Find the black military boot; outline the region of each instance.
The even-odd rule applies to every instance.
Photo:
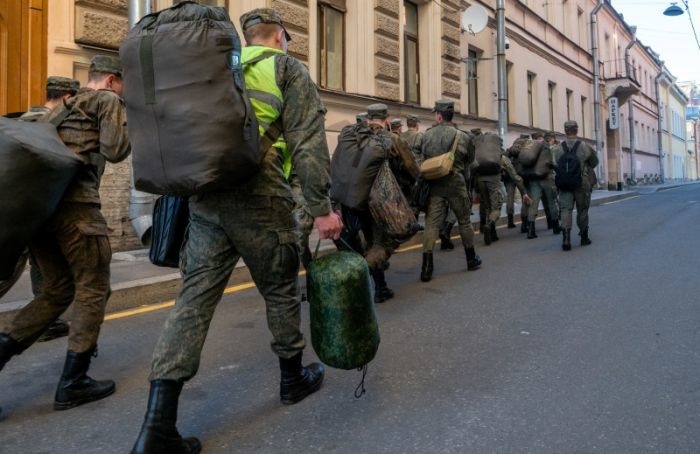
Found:
[[[520,233],[527,233],[528,229],[528,217],[526,216],[521,216],[521,222]]]
[[[532,239],[537,238],[535,223],[534,221],[529,221],[528,224],[527,239]]]
[[[302,353],[300,352],[290,359],[279,358],[281,373],[280,396],[282,404],[287,405],[295,404],[316,391],[321,387],[323,380],[325,371],[323,365],[319,363],[312,363],[307,366],[302,366]]]
[[[474,247],[465,247],[465,250],[467,262],[467,270],[470,271],[476,270],[481,267],[482,262],[481,258],[477,255],[476,255]]]
[[[512,214],[508,214],[507,217],[508,220],[507,227],[509,229],[515,228],[516,226],[514,223],[514,215]]]
[[[394,291],[390,289],[386,283],[384,271],[378,270],[372,270],[371,273],[375,286],[375,303],[381,303],[394,297]]]
[[[480,226],[480,231],[483,232],[483,237],[485,246],[486,245],[490,245],[492,242],[492,232],[490,226],[491,225],[485,225],[481,227]]]
[[[93,348],[85,352],[77,353],[69,350],[67,353],[63,372],[55,393],[54,410],[65,410],[93,401],[101,399],[110,395],[115,391],[115,383],[111,380],[97,381],[91,378],[86,374],[89,368],[92,355],[97,349]]]
[[[590,239],[588,235],[588,227],[587,227],[580,231],[581,240],[580,244],[582,245],[580,246],[584,246],[592,244],[592,242]]]
[[[424,252],[422,262],[421,273],[420,277],[421,281],[426,282],[430,281],[432,277],[433,271],[433,252]]]
[[[571,246],[570,229],[563,229],[563,237],[562,248],[565,252],[571,250]]]
[[[554,222],[551,218],[547,216],[546,219],[547,225],[547,229],[549,230],[553,229]]]
[[[201,443],[196,437],[182,438],[176,427],[178,402],[183,383],[175,380],[152,380],[151,384],[147,409],[142,427],[131,453],[136,454],[196,454],[201,452]]]
[[[561,228],[559,220],[554,220],[553,223],[553,234],[556,235],[562,233],[562,228]]]
[[[13,339],[8,335],[4,333],[0,333],[0,370],[4,369],[4,365],[11,359],[11,357],[19,354],[25,349],[17,341]]]
[[[494,242],[499,240],[499,238],[497,234],[496,225],[494,221],[491,221],[489,224],[489,228],[491,232],[491,241]]]
[[[450,250],[454,249],[454,244],[451,239],[451,234],[454,223],[452,222],[444,222],[439,232],[439,237],[441,241],[441,245],[440,246],[441,250]]]

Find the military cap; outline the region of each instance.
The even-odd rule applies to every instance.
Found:
[[[64,77],[56,76],[51,76],[47,78],[46,88],[47,90],[54,91],[69,93],[75,94],[80,87],[80,82],[76,80]]]
[[[263,23],[272,23],[280,25],[284,30],[287,41],[291,41],[292,39],[285,26],[279,13],[270,8],[257,8],[247,12],[240,16],[240,22],[242,30],[245,32],[249,27]]]
[[[473,134],[476,135],[481,135],[482,133],[482,132],[481,128],[473,128],[469,131]]]
[[[538,131],[531,133],[531,138],[534,139],[542,138],[544,136],[543,132],[539,131]]]
[[[526,134],[520,134],[519,138],[522,139],[529,139],[530,137],[530,135]]]
[[[368,115],[367,112],[363,112],[356,115],[356,121],[357,123],[361,123],[365,121],[366,120]]]
[[[435,112],[454,112],[454,103],[453,101],[445,100],[439,100],[435,102],[435,105],[432,111]]]
[[[550,137],[556,137],[556,133],[553,131],[546,131],[544,135],[545,138]]]
[[[402,120],[398,118],[395,118],[391,120],[390,127],[393,129],[397,129],[400,127],[402,127]]]
[[[578,125],[576,121],[572,120],[569,120],[564,123],[564,128],[565,130],[569,129],[578,128]]]
[[[385,119],[388,115],[388,106],[384,104],[380,103],[369,105],[367,109],[367,114],[368,118],[373,119]]]
[[[119,77],[122,77],[122,66],[120,61],[118,57],[113,56],[101,55],[97,55],[92,58],[88,72],[91,73],[96,72],[100,73],[113,74]]]
[[[407,115],[406,120],[409,121],[416,122],[420,122],[420,119],[415,115]]]

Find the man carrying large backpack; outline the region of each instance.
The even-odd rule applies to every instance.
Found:
[[[292,191],[284,175],[283,163],[285,154],[291,155],[291,168],[299,180],[308,211],[313,216],[321,238],[338,238],[342,227],[339,216],[332,211],[328,191],[330,183],[328,147],[323,123],[325,111],[316,87],[303,64],[286,53],[287,43],[291,38],[277,12],[268,8],[258,8],[243,14],[240,23],[248,46],[243,49],[242,59],[247,88],[262,133],[272,124],[281,123],[281,139],[265,150],[260,170],[247,180],[233,187],[210,192],[190,199],[190,224],[181,271],[183,275],[182,287],[154,350],[150,377],[151,387],[145,419],[132,453],[172,452],[199,453],[202,445],[195,437],[182,438],[176,428],[178,401],[183,384],[197,373],[201,353],[210,323],[236,262],[243,258],[259,291],[266,300],[268,327],[272,334],[271,348],[278,358],[281,373],[280,400],[285,405],[295,404],[321,388],[325,368],[318,362],[303,367],[302,358],[305,342],[300,328],[301,310],[298,294],[299,263]]]
[[[570,233],[572,228],[572,212],[575,205],[577,212],[577,223],[582,246],[592,244],[589,235],[589,226],[588,211],[590,204],[594,173],[594,169],[599,163],[596,153],[591,147],[577,137],[578,127],[576,121],[570,120],[564,123],[564,130],[567,138],[555,147],[556,174],[555,181],[556,185],[559,190],[559,202],[561,213],[561,224],[563,235],[562,249],[566,251],[571,249]]]

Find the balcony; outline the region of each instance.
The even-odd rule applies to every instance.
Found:
[[[636,69],[630,65],[626,65],[624,59],[603,61],[603,68],[601,78],[605,83],[605,98],[617,97],[620,106],[624,104],[631,96],[640,92],[641,87],[637,80]]]

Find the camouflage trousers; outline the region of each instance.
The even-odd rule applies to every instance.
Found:
[[[528,216],[530,220],[534,221],[537,217],[540,201],[541,200],[546,212],[548,213],[553,221],[557,221],[559,218],[559,210],[557,204],[557,190],[553,182],[549,179],[533,179],[528,182],[528,188],[532,201],[529,207],[529,211]]]
[[[591,198],[591,191],[584,189],[578,189],[572,192],[564,191],[559,191],[559,204],[561,211],[561,228],[570,230],[572,227],[573,217],[572,212],[575,206],[577,213],[577,225],[580,231],[588,228],[589,223],[588,214]]]
[[[202,348],[216,307],[220,301],[234,267],[239,258],[243,258],[258,289],[265,300],[268,327],[272,334],[271,346],[274,353],[283,358],[290,358],[304,349],[305,343],[300,327],[301,314],[298,293],[298,279],[299,261],[297,242],[297,231],[293,214],[294,200],[284,197],[255,196],[223,192],[190,198],[190,222],[181,258],[180,269],[183,276],[183,283],[174,307],[168,316],[154,350],[150,380],[161,379],[184,381],[193,377],[198,370]]]
[[[515,192],[517,188],[515,182],[511,181],[505,181],[504,184],[506,195],[506,211],[508,215],[512,216],[514,215],[515,199]],[[521,206],[521,218],[526,218],[528,215],[528,206]],[[521,200],[523,195],[521,192]]]
[[[309,210],[301,188],[298,183],[298,180],[295,178],[290,181],[295,204],[293,213],[297,228],[296,232],[297,236],[297,243],[299,250],[300,260],[305,269],[307,268],[312,258],[312,253],[309,244],[309,237],[313,230],[314,224],[314,219]]]
[[[493,177],[486,177],[480,176],[477,180],[477,184],[480,200],[479,208],[480,220],[482,223],[498,221],[503,203],[503,185],[499,176]]]
[[[436,240],[438,239],[440,229],[447,218],[448,210],[453,211],[459,226],[459,233],[464,247],[473,247],[474,236],[474,232],[470,217],[470,210],[471,204],[465,188],[464,194],[459,192],[431,194],[429,200],[425,218],[426,222],[424,234],[423,252],[433,252]]]
[[[343,223],[343,228],[340,240],[335,242],[336,246],[339,250],[353,250],[363,255],[368,263],[368,267],[373,271],[383,271],[389,267],[389,259],[395,249],[399,244],[390,240],[377,225],[368,210],[359,210],[350,208],[346,206],[341,206],[341,211]]]
[[[110,289],[110,272],[111,250],[108,237],[108,227],[98,205],[85,203],[62,203],[51,219],[30,243],[29,249],[43,278],[38,288],[36,297],[16,315],[6,333],[26,348],[36,341],[49,325],[57,319],[72,303],[73,312],[68,341],[68,349],[78,353],[86,351],[96,346]]]

